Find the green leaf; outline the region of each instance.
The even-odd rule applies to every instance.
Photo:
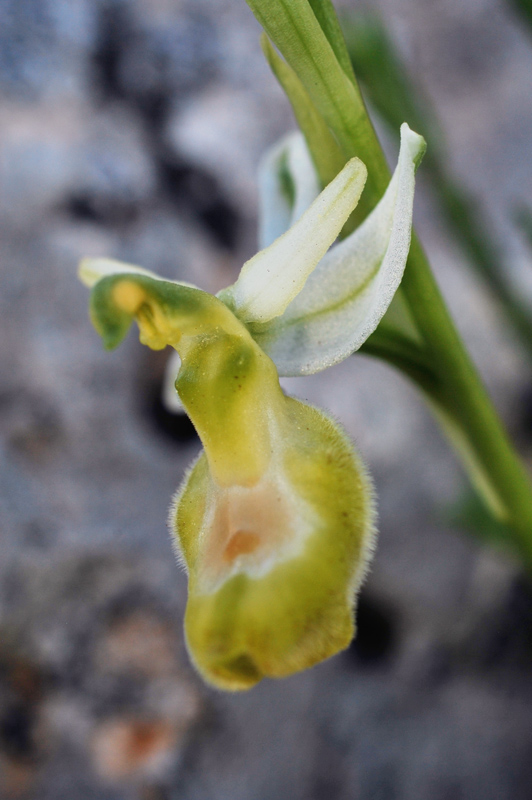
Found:
[[[423,98],[419,99],[419,93],[413,84],[395,47],[380,17],[374,12],[370,14],[347,15],[341,20],[349,56],[358,77],[373,107],[381,116],[395,134],[399,129],[401,124],[406,121],[411,128],[419,132],[430,144],[429,161],[434,151],[433,142],[441,140],[441,134],[432,117],[427,114],[427,101]]]
[[[270,38],[300,79],[314,104],[335,136],[346,157],[358,157],[367,165],[369,175],[368,186],[361,204],[361,218],[374,207],[382,195],[388,182],[389,173],[384,156],[380,148],[357,86],[345,74],[310,5],[308,0],[247,0],[248,4]]]
[[[314,105],[302,83],[294,71],[277,53],[267,37],[263,35],[261,39],[262,48],[270,66],[286,94],[289,100],[300,128],[304,135],[323,189],[337,175],[347,160],[325,121]]]
[[[532,211],[528,206],[522,203],[513,210],[513,220],[520,230],[528,246],[532,249]]]
[[[526,22],[532,29],[532,0],[510,0],[510,5],[513,6],[517,13],[519,13],[524,22]]]
[[[532,317],[527,303],[509,284],[501,267],[505,256],[495,241],[477,203],[449,173],[442,145],[444,136],[426,99],[420,95],[419,88],[410,77],[381,19],[376,14],[345,17],[344,26],[348,49],[357,73],[373,106],[395,134],[401,122],[405,120],[429,141],[429,149],[424,166],[424,174],[430,182],[448,226],[475,268],[490,287],[495,301],[501,305],[528,352],[532,354]]]
[[[511,531],[508,526],[492,515],[479,496],[471,490],[464,490],[459,500],[448,508],[443,510],[444,519],[453,525],[474,535],[484,544],[521,555],[512,540]]]
[[[338,61],[348,78],[355,83],[356,81],[343,33],[331,0],[309,0],[309,3],[327,39],[333,50]]]

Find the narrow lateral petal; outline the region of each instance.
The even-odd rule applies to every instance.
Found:
[[[301,375],[314,373],[341,361],[360,347],[377,326],[387,309],[402,279],[410,245],[415,177],[415,172],[425,150],[425,140],[403,123],[401,130],[401,145],[397,168],[381,201],[358,229],[323,257],[299,294],[291,302],[282,315],[265,326],[250,326],[257,342],[274,361],[281,375]]]
[[[323,191],[296,223],[283,235],[243,265],[238,281],[219,296],[229,305],[240,320],[246,323],[255,322],[263,323],[281,315],[303,287],[308,277],[340,232],[345,222],[357,204],[366,180],[367,172],[361,161],[355,158],[350,160],[339,174]]]

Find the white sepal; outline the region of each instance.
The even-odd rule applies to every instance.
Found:
[[[258,176],[260,209],[259,222],[259,249],[266,248],[291,227],[318,196],[320,192],[319,180],[309,151],[302,133],[296,132],[285,137],[267,152],[261,163]]]
[[[362,224],[348,237],[329,251],[321,260],[301,291],[290,303],[283,314],[265,326],[252,326],[254,338],[275,363],[280,375],[293,376],[315,373],[341,361],[360,347],[380,322],[401,282],[410,246],[415,173],[425,149],[425,140],[403,123],[401,127],[401,145],[397,167],[386,191],[379,203]]]
[[[140,267],[116,260],[107,258],[85,258],[80,263],[78,271],[78,275],[83,284],[91,288],[100,280],[111,275],[122,274],[140,274],[145,275],[155,280],[163,281],[196,288],[193,284],[181,281],[174,281],[168,278],[164,278],[149,270]]]
[[[186,414],[186,412],[175,386],[176,379],[181,366],[181,360],[178,353],[174,350],[170,355],[165,368],[165,372],[163,380],[162,393],[162,400],[163,404],[170,412]]]
[[[303,287],[308,277],[337,237],[350,214],[356,206],[365,183],[367,170],[360,160],[355,158],[350,160],[336,177],[321,193],[295,224],[268,247],[258,253],[244,265],[236,283],[221,295],[224,301],[230,305],[239,319],[245,323],[263,323],[281,315]]]

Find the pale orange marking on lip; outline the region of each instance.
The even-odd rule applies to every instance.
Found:
[[[260,537],[257,534],[243,530],[239,530],[232,536],[227,544],[223,553],[223,557],[225,561],[231,562],[240,555],[245,555],[253,553],[257,549],[261,543]]]
[[[237,487],[221,490],[217,498],[214,514],[206,536],[204,549],[202,554],[200,571],[203,577],[205,589],[212,586],[229,574],[235,564],[239,562],[242,568],[257,568],[279,551],[294,534],[295,530],[293,511],[279,487],[272,482],[266,481],[251,488]]]

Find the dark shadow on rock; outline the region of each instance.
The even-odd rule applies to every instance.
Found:
[[[359,598],[356,616],[357,633],[344,655],[345,663],[357,668],[387,665],[395,653],[398,642],[397,621],[395,612],[381,600],[363,590]]]

